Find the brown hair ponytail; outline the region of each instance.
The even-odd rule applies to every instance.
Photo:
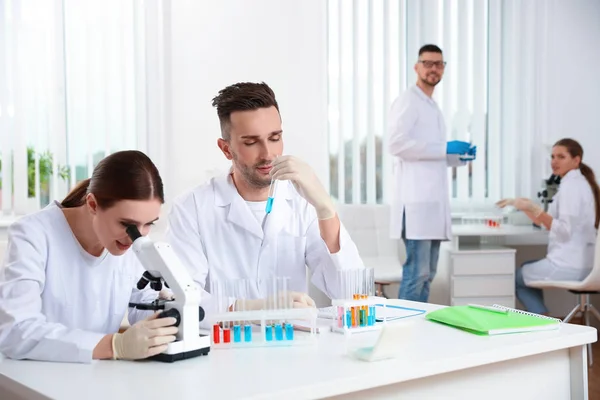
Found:
[[[595,175],[592,169],[587,165],[581,162],[579,168],[582,174],[586,179],[590,185],[595,199],[595,210],[596,214],[595,221],[595,227],[598,228],[600,221],[600,188],[596,180]]]
[[[596,180],[593,170],[587,165],[580,161],[579,169],[588,182],[592,190],[595,201],[595,228],[598,229],[600,222],[600,188]],[[572,157],[579,157],[581,161],[583,158],[583,148],[576,140],[568,138],[560,140],[553,145],[556,146],[564,146]]]
[[[69,193],[61,203],[62,208],[73,208],[81,206],[85,204],[85,200],[90,182],[90,178],[84,180],[79,182]]]

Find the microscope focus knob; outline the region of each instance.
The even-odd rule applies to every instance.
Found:
[[[199,322],[203,321],[205,317],[205,310],[201,307],[199,307]]]
[[[179,327],[181,321],[181,317],[179,311],[175,308],[171,308],[159,314],[160,315],[156,318],[163,318],[172,317],[176,319],[176,323],[173,326]]]

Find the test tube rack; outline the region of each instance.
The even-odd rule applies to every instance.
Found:
[[[372,331],[381,329],[382,325],[387,323],[387,313],[383,312],[379,319],[377,316],[377,305],[381,305],[385,309],[387,303],[387,299],[383,297],[360,295],[354,295],[354,299],[342,300],[344,299],[331,300],[336,312],[331,329],[334,332],[347,334]]]
[[[294,346],[312,344],[316,343],[316,323],[318,312],[316,308],[296,308],[294,309],[260,310],[246,311],[235,311],[216,314],[211,317],[211,348],[218,349],[262,347]],[[309,327],[309,332],[295,332],[294,327],[294,322],[301,323],[303,327]]]
[[[469,216],[463,216],[461,219],[461,224],[466,225],[483,225],[492,228],[500,228],[505,221],[504,216],[494,215],[471,215]]]

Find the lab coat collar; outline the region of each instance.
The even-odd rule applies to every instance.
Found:
[[[562,182],[577,178],[582,176],[582,174],[579,168],[578,169],[574,169],[565,174],[561,180],[561,182]]]
[[[429,103],[433,105],[435,105],[437,104],[433,98],[428,96],[429,95],[425,94],[421,88],[415,84],[412,88],[415,93],[421,98]]]
[[[292,184],[288,181],[278,181],[276,189],[271,213],[267,216],[264,231],[248,207],[245,201],[240,195],[233,181],[231,174],[214,179],[215,204],[220,207],[225,207],[230,205],[227,220],[232,223],[237,225],[263,240],[268,240],[273,237],[284,227],[290,216],[292,211],[291,207],[289,203],[293,198],[293,189]]]

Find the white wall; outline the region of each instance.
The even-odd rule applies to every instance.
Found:
[[[554,141],[564,137],[572,137],[581,142],[584,149],[584,161],[594,169],[597,176],[600,175],[600,80],[597,75],[600,67],[600,0],[551,0],[549,4],[548,57],[547,61],[549,76],[548,82],[548,116],[549,137]]]
[[[171,101],[167,175],[165,182],[168,199],[204,181],[214,168],[225,169],[230,165],[216,146],[220,131],[216,111],[211,105],[211,100],[219,90],[232,83],[243,81],[264,81],[272,87],[278,99],[283,120],[285,152],[302,158],[314,167],[327,188],[328,153],[326,140],[327,118],[326,65],[326,2],[321,0],[286,1],[272,0],[231,0],[225,1],[203,0],[180,0],[171,2],[169,22],[170,34],[167,45],[170,49],[170,62],[168,66],[171,89],[168,95]]]

